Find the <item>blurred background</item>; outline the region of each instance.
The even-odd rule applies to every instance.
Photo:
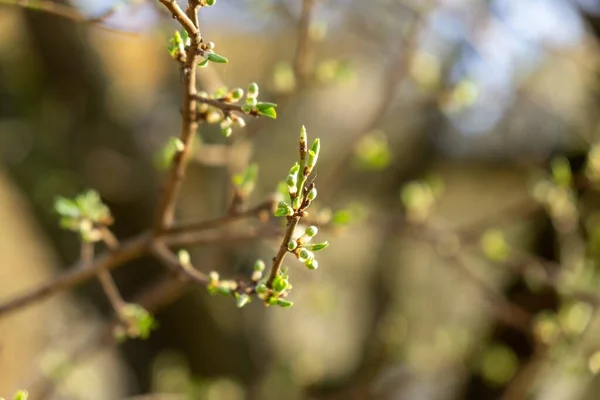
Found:
[[[312,271],[289,259],[294,308],[268,310],[258,301],[238,310],[230,299],[209,296],[203,287],[165,289],[154,313],[160,327],[147,339],[115,344],[107,326],[114,313],[96,281],[0,319],[0,394],[9,396],[18,388],[28,389],[33,399],[499,399],[596,399],[600,384],[600,195],[600,148],[595,144],[600,134],[600,1],[591,0],[221,0],[200,12],[201,32],[230,63],[199,70],[199,87],[210,93],[223,86],[245,88],[252,80],[260,83],[261,100],[279,103],[277,120],[250,120],[227,140],[214,125],[201,125],[178,210],[179,220],[192,221],[224,215],[231,199],[231,177],[251,161],[260,164],[259,178],[249,203],[257,204],[274,191],[296,158],[299,129],[305,124],[310,138],[321,137],[322,149],[315,180],[320,194],[313,210],[321,225],[321,236],[332,244],[319,255],[320,270]],[[79,0],[67,5],[79,21],[25,8],[30,2],[0,0],[0,297],[4,301],[61,273],[80,257],[77,235],[60,229],[53,207],[55,196],[72,196],[89,187],[97,190],[115,215],[114,234],[123,240],[150,228],[165,170],[165,143],[180,132],[180,70],[165,48],[176,24],[158,1]],[[217,270],[224,276],[248,276],[256,259],[270,260],[278,247],[278,241],[257,239],[189,248],[194,264],[203,271]],[[114,277],[127,301],[144,295],[152,285],[172,279],[157,261],[145,257],[115,270]],[[105,15],[99,23],[83,20]]]

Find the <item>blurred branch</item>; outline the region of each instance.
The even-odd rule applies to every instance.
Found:
[[[325,181],[325,186],[328,190],[328,196],[336,192],[336,187],[341,181],[340,177],[346,169],[348,164],[352,159],[356,147],[360,142],[363,137],[376,128],[389,110],[398,89],[408,76],[411,58],[417,46],[417,41],[423,25],[423,17],[417,13],[413,18],[406,34],[400,42],[401,46],[395,59],[390,63],[384,80],[382,86],[382,92],[378,106],[362,128],[352,136],[348,137],[339,157]]]
[[[106,251],[95,258],[91,264],[81,261],[73,266],[63,275],[0,304],[0,317],[5,316],[9,313],[43,300],[61,292],[82,284],[93,278],[102,270],[112,270],[130,261],[151,253],[154,245],[158,241],[169,247],[178,247],[205,244],[213,244],[242,241],[258,238],[272,237],[280,233],[280,229],[268,228],[260,229],[253,228],[243,229],[239,228],[234,232],[215,232],[202,228],[197,230],[183,231],[162,234],[158,239],[153,237],[149,233],[145,233],[124,242],[115,250]],[[239,220],[247,215],[232,217],[231,221]]]
[[[311,78],[314,59],[314,47],[311,42],[312,42],[310,33],[311,17],[316,0],[303,0],[302,3],[301,15],[298,24],[298,38],[293,70],[296,77],[297,86],[303,87]]]
[[[84,362],[110,348],[118,344],[113,332],[120,322],[116,317],[113,321],[107,323],[89,339],[73,350],[66,361],[61,367],[61,378],[57,380],[45,375],[37,376],[27,387],[33,399],[43,400],[51,398],[55,394],[58,384],[63,381]],[[158,282],[148,286],[142,290],[134,297],[133,302],[140,305],[150,312],[155,313],[167,307],[182,297],[191,286],[189,281],[174,279],[163,279]]]
[[[106,11],[95,17],[89,17],[83,14],[77,9],[57,2],[44,0],[0,0],[0,4],[15,6],[31,10],[44,12],[58,16],[77,22],[97,26],[101,29],[120,34],[136,36],[135,32],[128,32],[106,26],[104,23],[108,18],[115,14],[118,9],[128,3],[141,2],[146,0],[128,0],[120,2],[111,7]]]
[[[196,14],[200,6],[198,1],[190,0],[188,8],[185,13],[174,0],[159,0],[171,13],[173,18],[177,20],[186,31],[191,40],[185,50],[185,59],[182,68],[182,123],[180,139],[184,147],[175,154],[167,181],[163,189],[154,228],[155,236],[171,225],[173,221],[175,204],[184,179],[193,138],[198,128],[196,86],[196,73],[199,55],[201,51],[202,37],[199,29],[197,17],[190,18],[190,7]]]

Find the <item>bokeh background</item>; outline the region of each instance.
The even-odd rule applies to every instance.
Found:
[[[273,192],[295,159],[300,126],[323,141],[316,182],[320,192],[315,210],[322,222],[320,236],[332,244],[319,257],[319,271],[308,271],[300,264],[289,260],[295,306],[290,309],[266,309],[257,301],[239,311],[230,299],[210,297],[202,287],[174,293],[155,314],[160,326],[149,339],[115,345],[105,333],[113,312],[95,281],[9,316],[0,316],[0,393],[7,397],[18,388],[29,389],[33,399],[457,399],[595,399],[600,388],[600,313],[600,246],[598,180],[600,176],[600,153],[595,146],[600,130],[599,63],[600,3],[595,0],[218,0],[216,6],[200,10],[201,31],[230,62],[199,70],[199,82],[204,91],[260,83],[262,99],[279,103],[277,120],[253,120],[226,141],[215,126],[201,126],[178,211],[179,219],[190,221],[225,214],[231,194],[231,175],[253,160],[260,165],[259,181],[250,201],[256,204]],[[176,25],[157,1],[122,2],[101,24],[71,20],[0,1],[0,299],[5,300],[58,274],[79,259],[76,235],[60,230],[52,204],[56,196],[72,196],[87,188],[95,188],[114,212],[116,236],[123,240],[151,227],[164,170],[164,144],[180,130],[180,82],[178,66],[169,56],[165,46]],[[198,269],[246,275],[257,258],[270,259],[278,244],[271,239],[189,248]],[[171,279],[162,265],[147,257],[120,268],[113,274],[126,299],[133,299],[156,282]],[[80,0],[69,5],[85,16],[98,16],[118,3]]]

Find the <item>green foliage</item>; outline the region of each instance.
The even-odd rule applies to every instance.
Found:
[[[504,235],[500,230],[493,229],[486,230],[481,239],[481,246],[484,254],[489,260],[498,262],[506,260],[510,254],[510,247],[506,241]]]
[[[359,166],[367,170],[380,171],[385,169],[391,164],[391,154],[386,135],[381,131],[375,131],[364,136],[355,148],[355,156]]]
[[[101,200],[99,194],[93,190],[89,190],[77,196],[73,199],[69,199],[62,197],[56,197],[54,205],[54,209],[61,216],[60,223],[61,227],[79,233],[84,241],[92,242],[100,240],[100,233],[97,228],[100,226],[107,226],[112,224],[113,220],[110,210]]]
[[[153,316],[145,309],[139,305],[130,303],[123,306],[121,310],[119,310],[120,314],[119,316],[123,324],[116,327],[114,333],[118,340],[122,341],[127,338],[132,338],[147,339],[150,335],[151,331],[156,329],[158,325]]]
[[[239,174],[233,175],[232,180],[234,185],[242,196],[246,197],[251,194],[254,189],[258,176],[259,167],[257,163],[252,163],[247,167],[245,171]]]
[[[28,392],[25,390],[18,390],[14,395],[12,399],[15,400],[27,400],[28,398]],[[4,398],[0,398],[0,400],[4,400]]]

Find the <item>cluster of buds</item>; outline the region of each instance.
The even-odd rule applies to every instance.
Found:
[[[272,118],[276,118],[275,103],[263,102],[259,102],[257,98],[259,90],[257,83],[251,83],[248,87],[244,104],[239,106],[238,104],[243,98],[245,93],[243,89],[237,88],[230,90],[226,88],[221,88],[211,95],[203,91],[199,92],[196,98],[198,102],[198,118],[212,124],[219,123],[223,135],[228,137],[232,134],[234,126],[241,127],[245,127],[245,122],[243,118],[233,113],[236,112],[256,117],[261,116],[266,116]]]
[[[120,324],[116,326],[113,332],[118,341],[122,341],[128,338],[134,338],[147,339],[149,336],[152,330],[156,329],[157,323],[151,314],[141,306],[137,304],[130,303],[123,306],[119,311]]]
[[[72,199],[58,197],[55,201],[54,207],[56,212],[61,216],[60,223],[61,227],[73,231],[78,232],[83,240],[87,242],[96,242],[102,239],[101,229],[113,223],[113,218],[109,209],[101,200],[97,192],[90,190]]]
[[[182,64],[186,63],[187,57],[187,52],[191,44],[191,40],[187,31],[183,30],[182,33],[176,30],[168,43],[167,48],[169,53],[172,58]],[[197,49],[197,55],[205,59],[198,64],[199,67],[203,68],[207,66],[208,62],[223,63],[228,63],[228,59],[214,52],[215,45],[214,42],[204,42],[202,39]]]
[[[318,233],[318,228],[315,226],[309,226],[299,238],[290,240],[287,245],[289,251],[293,253],[299,261],[305,264],[307,268],[313,270],[318,268],[318,262],[315,258],[314,252],[316,252],[324,249],[329,245],[327,241],[320,243],[309,243],[314,236]]]
[[[285,299],[289,294],[292,288],[292,286],[289,281],[289,276],[283,268],[273,281],[272,288],[268,288],[265,282],[259,282],[262,276],[262,272],[261,270],[259,279],[256,283],[255,291],[258,297],[263,300],[265,306],[278,306],[284,308],[288,308],[293,306],[293,302]],[[264,271],[264,263],[259,260],[255,266],[255,274],[253,275],[253,279],[259,275],[257,272],[256,266],[262,264]]]
[[[300,139],[300,160],[293,165],[285,181],[290,202],[280,201],[275,212],[275,216],[280,217],[291,217],[296,216],[303,217],[308,215],[306,210],[317,197],[317,190],[314,183],[306,184],[307,179],[312,172],[317,162],[320,149],[320,139],[315,139],[310,149],[307,148],[307,135],[304,125],[301,130]]]

